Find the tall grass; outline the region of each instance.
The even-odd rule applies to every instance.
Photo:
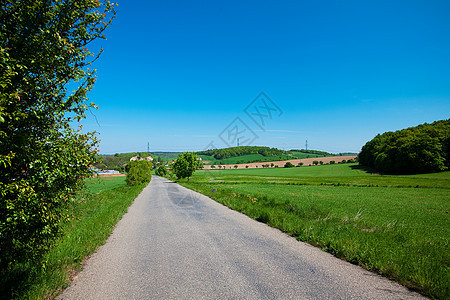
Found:
[[[145,185],[131,187],[125,186],[125,177],[114,177],[116,178],[91,179],[87,180],[87,186],[91,196],[84,195],[78,199],[72,210],[73,220],[64,225],[62,237],[57,240],[54,246],[42,260],[39,264],[31,262],[17,267],[14,271],[3,275],[0,280],[1,298],[6,299],[36,299],[51,298],[68,285],[72,276],[81,268],[81,264],[85,257],[96,251],[99,246],[103,244],[112,231],[114,227]]]
[[[288,169],[252,170],[251,174],[242,170],[229,170],[220,174],[204,172],[195,175],[190,181],[182,184],[200,192],[231,208],[244,213],[257,220],[278,228],[302,241],[315,245],[339,257],[395,280],[428,296],[444,299],[449,299],[449,266],[450,260],[448,239],[450,235],[450,195],[449,190],[450,172],[435,174],[404,176],[376,176],[348,165],[334,165]],[[367,183],[368,178],[375,178],[378,187]],[[326,182],[335,182],[335,184],[322,184]]]

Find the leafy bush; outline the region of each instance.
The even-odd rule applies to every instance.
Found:
[[[172,168],[172,169],[174,173],[177,177],[178,179],[187,178],[189,179],[200,165],[201,163],[198,158],[196,154],[191,152],[185,152],[178,155],[177,160],[173,163]],[[219,168],[223,167],[219,165]]]
[[[287,162],[284,166],[286,168],[296,167],[290,162]]]
[[[96,75],[88,67],[96,54],[90,52],[86,46],[90,42],[103,36],[103,32],[110,23],[110,16],[115,13],[109,2],[85,1],[76,6],[70,1],[12,1],[1,1],[0,8],[0,166],[0,269],[10,268],[16,265],[38,259],[47,251],[60,231],[61,224],[68,219],[68,208],[74,195],[83,185],[85,177],[93,175],[88,165],[95,163],[97,141],[93,133],[83,133],[81,125],[77,131],[75,122],[85,118],[88,107],[95,108],[95,104],[87,102],[87,92],[93,88]]]
[[[137,161],[137,160],[129,163],[126,167],[127,171],[126,182],[128,186],[133,186],[148,182],[151,180],[152,172],[152,163],[144,160]]]
[[[313,162],[314,165],[318,165],[319,163],[320,162],[316,160],[314,161]]]
[[[162,166],[162,165],[158,167],[156,171],[155,170],[156,175],[161,176],[163,177],[167,175],[167,173],[168,173],[166,168],[164,167],[166,166]]]
[[[408,174],[437,172],[447,170],[450,165],[449,157],[450,141],[450,120],[443,120],[428,124],[426,123],[421,125],[393,132],[387,132],[381,135],[378,135],[364,145],[358,157],[360,164],[373,168],[379,171],[387,173]]]

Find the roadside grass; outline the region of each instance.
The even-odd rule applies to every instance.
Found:
[[[181,184],[202,193],[231,208],[246,214],[254,219],[280,229],[302,241],[315,245],[336,256],[392,279],[427,296],[442,299],[449,299],[450,274],[449,276],[450,256],[448,239],[450,235],[450,172],[404,176],[375,175],[351,165],[345,164],[284,169],[238,170],[228,170],[220,172],[199,171],[187,182],[182,181]],[[368,185],[368,178],[375,181]],[[327,182],[336,184],[323,184]]]
[[[99,246],[103,245],[117,223],[137,196],[145,186],[145,184],[139,186],[129,187],[125,185],[125,177],[113,177],[115,178],[86,179],[87,189],[90,195],[84,194],[77,198],[76,204],[72,208],[73,219],[64,225],[62,236],[58,239],[53,247],[39,264],[31,263],[18,267],[15,271],[8,274],[0,280],[1,286],[0,298],[7,299],[42,299],[55,297],[63,288],[67,287],[71,279],[81,268],[82,263],[85,258],[96,251]]]

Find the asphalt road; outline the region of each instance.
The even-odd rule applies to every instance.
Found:
[[[421,296],[399,285],[356,266],[340,260],[314,247],[297,241],[279,231],[226,208],[207,197],[191,191],[160,177],[154,176],[151,183],[142,191],[105,244],[87,262],[72,284],[56,299],[415,299]]]

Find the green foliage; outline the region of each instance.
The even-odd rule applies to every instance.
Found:
[[[155,173],[156,173],[156,175],[163,177],[165,177],[168,173],[167,169],[166,168],[166,167],[161,165],[161,166],[158,167]]]
[[[284,166],[286,168],[290,168],[295,167],[291,162],[287,162]]]
[[[320,162],[316,160],[314,161],[313,162],[314,165],[318,165],[319,163]]]
[[[73,270],[79,270],[84,258],[97,250],[99,246],[103,245],[113,229],[115,224],[120,220],[127,209],[145,186],[143,185],[130,187],[126,186],[125,177],[114,177],[110,178],[90,178],[86,180],[86,186],[89,194],[80,195],[70,208],[70,213],[73,217],[62,228],[63,234],[43,257],[39,263],[28,263],[4,273],[0,273],[0,299],[52,299],[67,285]],[[46,268],[40,268],[44,264]]]
[[[103,32],[110,23],[115,13],[112,4],[91,0],[68,1],[18,0],[0,0],[0,7],[0,176],[0,268],[7,268],[32,258],[38,259],[47,249],[58,232],[62,221],[67,218],[67,206],[74,194],[83,184],[83,179],[91,174],[89,165],[95,162],[97,140],[93,133],[83,133],[80,125],[78,129],[72,129],[73,121],[81,121],[89,108],[97,108],[93,103],[87,104],[87,92],[92,88],[95,81],[95,71],[88,68],[97,57],[87,49],[89,43],[98,38],[103,38]],[[67,92],[68,85],[75,90],[71,95]]]
[[[438,172],[449,169],[450,163],[449,151],[450,139],[450,120],[443,120],[428,124],[426,123],[421,125],[393,132],[387,132],[374,138],[363,146],[361,151],[358,156],[360,164],[374,168],[381,172],[390,173],[406,174]]]
[[[127,171],[126,182],[128,186],[134,186],[150,182],[152,174],[152,163],[148,161],[144,160],[138,160],[134,161],[131,161],[131,162],[127,164],[126,169]]]
[[[189,179],[194,173],[197,168],[200,167],[200,162],[196,154],[191,152],[185,152],[180,154],[179,153],[177,160],[173,163],[172,168],[172,169],[174,173],[177,177],[179,179],[187,178]],[[218,167],[221,168],[221,166]]]
[[[218,160],[246,155],[253,154],[259,154],[263,156],[278,156],[283,155],[284,151],[274,148],[254,146],[241,146],[239,147],[235,147],[220,149],[209,150],[198,152],[199,155],[207,155],[212,156]]]

